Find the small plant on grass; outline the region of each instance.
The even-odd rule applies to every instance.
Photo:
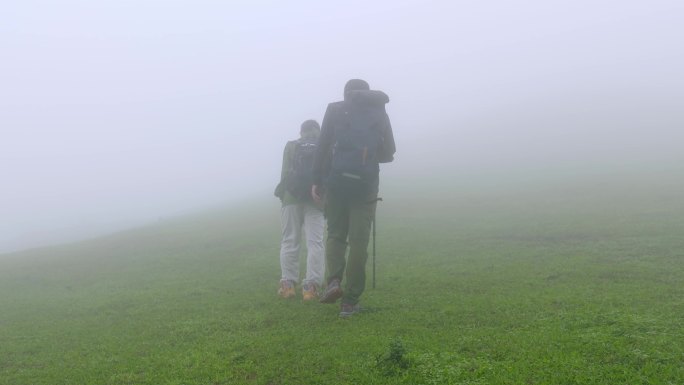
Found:
[[[376,358],[376,368],[381,371],[382,375],[389,376],[395,375],[409,367],[409,361],[407,357],[407,351],[400,339],[396,338],[390,342],[388,351]]]

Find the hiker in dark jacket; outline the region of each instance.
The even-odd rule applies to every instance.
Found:
[[[299,139],[287,143],[284,150],[280,182],[276,188],[275,195],[282,201],[281,216],[282,237],[280,253],[281,277],[278,295],[283,298],[290,298],[295,296],[295,286],[299,279],[299,258],[302,234],[303,229],[306,237],[307,259],[306,274],[302,284],[302,296],[305,301],[317,298],[323,283],[325,271],[325,264],[323,238],[324,234],[324,218],[321,204],[312,201],[310,193],[312,182],[312,167],[316,146],[321,129],[315,120],[306,120],[301,126]]]
[[[345,84],[343,101],[329,104],[324,117],[314,164],[312,195],[315,202],[322,202],[325,195],[325,212],[328,225],[328,237],[326,247],[326,263],[328,267],[327,287],[320,300],[324,303],[334,303],[341,297],[340,317],[350,316],[359,310],[359,300],[365,288],[366,275],[365,270],[371,226],[375,213],[379,183],[379,163],[391,162],[396,151],[391,125],[384,106],[390,100],[382,91],[370,91],[368,83],[358,79],[352,79]],[[345,260],[348,244],[350,253]],[[342,290],[342,278],[346,279]]]

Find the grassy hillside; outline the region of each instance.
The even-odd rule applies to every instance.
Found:
[[[184,218],[81,243],[0,256],[0,384],[454,384],[684,384],[684,184],[680,178],[654,174],[635,176],[597,175],[591,178],[498,178],[404,186],[402,181],[387,182],[378,216],[378,287],[364,295],[365,312],[350,319],[339,319],[337,306],[277,299],[279,222],[277,202],[271,201]]]

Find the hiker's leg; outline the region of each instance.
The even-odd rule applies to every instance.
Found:
[[[344,273],[346,263],[345,258],[347,246],[347,239],[349,223],[349,209],[348,204],[344,199],[334,195],[330,190],[326,198],[326,202],[325,213],[327,221],[328,231],[328,236],[325,249],[327,272],[327,279],[328,283],[335,279],[342,280]]]
[[[368,199],[357,204],[353,204],[350,211],[349,236],[349,254],[346,273],[346,281],[342,303],[355,305],[359,299],[365,288],[366,278],[366,273],[365,269],[368,256],[368,247],[372,222],[376,205],[377,192],[368,196]]]
[[[281,279],[286,280],[290,280],[297,283],[299,279],[299,263],[300,243],[302,227],[303,215],[302,205],[298,204],[292,204],[282,207],[281,212],[281,225],[282,235],[280,255],[281,271],[282,274]]]
[[[307,269],[304,283],[314,283],[318,287],[322,287],[325,271],[325,262],[324,247],[323,243],[325,222],[322,210],[311,204],[307,204],[304,208],[304,229],[307,241]]]

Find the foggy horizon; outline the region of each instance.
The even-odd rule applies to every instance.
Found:
[[[327,103],[340,100],[345,81],[360,77],[389,95],[388,111],[397,143],[396,162],[386,167],[391,178],[414,177],[430,164],[441,172],[512,167],[587,165],[643,164],[670,169],[681,168],[684,118],[684,51],[681,47],[683,5],[675,1],[623,1],[550,3],[539,1],[469,3],[438,1],[353,1],[342,4],[267,1],[226,3],[209,1],[199,3],[148,1],[138,3],[69,1],[57,3],[30,0],[6,5],[0,20],[0,47],[4,53],[0,74],[0,176],[3,181],[0,203],[0,253],[51,243],[33,237],[42,233],[76,232],[56,238],[73,240],[109,232],[192,211],[253,198],[275,203],[271,192],[278,182],[284,143],[298,137],[300,123],[310,118],[321,122]]]

